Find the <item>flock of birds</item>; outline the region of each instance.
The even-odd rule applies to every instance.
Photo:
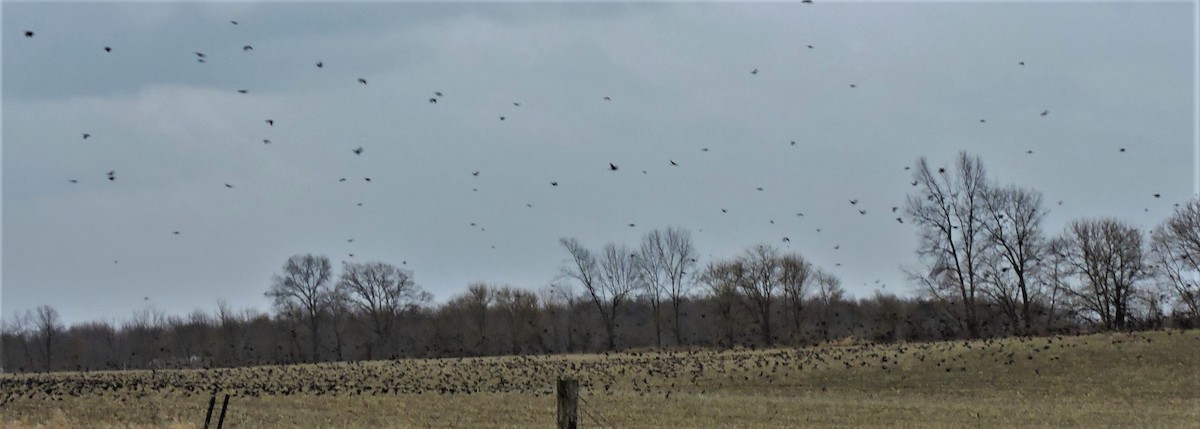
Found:
[[[1019,389],[1039,382],[1038,377],[1063,377],[1079,368],[1099,346],[1140,362],[1144,353],[1156,353],[1152,359],[1162,362],[1164,350],[1149,346],[1156,340],[1182,344],[1200,341],[1200,337],[1190,338],[1186,330],[1165,332],[997,339],[919,343],[832,345],[791,349],[747,350],[629,351],[586,356],[541,355],[476,358],[421,359],[263,366],[201,370],[150,370],[107,372],[30,373],[0,377],[0,405],[28,400],[41,401],[88,397],[132,404],[145,397],[177,396],[206,398],[219,392],[239,397],[312,396],[479,395],[506,393],[539,396],[554,396],[555,379],[578,378],[584,396],[597,398],[614,395],[671,398],[673,394],[700,395],[739,391],[767,392],[774,389],[815,392],[861,385],[879,388],[916,388],[931,383],[954,383],[966,377]]]
[[[868,216],[877,212],[869,209],[857,198],[848,199],[851,212],[861,216]],[[905,224],[905,217],[901,205],[887,204],[881,211],[887,212],[890,206],[890,216],[896,224]],[[432,91],[432,96],[427,99],[429,105],[439,105],[447,96],[441,91]],[[212,58],[206,52],[194,51],[194,60],[200,64],[208,64]],[[687,168],[675,159],[664,159],[663,166],[670,168]],[[349,147],[349,152],[356,156],[363,156],[368,151],[363,146]],[[607,161],[607,170],[613,173],[624,171],[616,162]],[[110,182],[117,182],[118,174],[117,170],[109,170],[104,178]],[[785,246],[790,246],[793,240],[789,235],[780,235],[777,240]],[[276,120],[270,117],[264,117],[263,121],[269,129],[283,124],[277,124]],[[88,131],[80,132],[83,140],[96,139],[104,139]],[[241,45],[241,51],[247,54],[255,53],[255,47],[250,44]],[[366,77],[358,77],[351,83],[366,87],[369,83]],[[325,61],[314,59],[311,64],[318,69],[324,69],[326,65]],[[232,192],[238,190],[234,183],[221,182],[224,187]],[[1048,117],[1051,112],[1047,109],[1030,113],[1042,117]],[[558,188],[562,182],[558,179],[546,180],[549,186]],[[758,76],[763,72],[758,68],[753,68],[748,72],[751,78]],[[470,227],[486,231],[481,222],[470,222]],[[37,35],[34,30],[25,30],[24,37],[32,39]],[[472,177],[480,177],[482,173],[480,169],[468,169]],[[250,94],[251,88],[237,88],[236,94]],[[118,48],[106,45],[101,47],[105,53],[111,53]],[[847,83],[849,90],[861,90],[858,83]],[[80,184],[80,179],[72,177],[66,180],[71,184]],[[613,102],[613,97],[603,96],[600,102]],[[521,101],[511,101],[512,106],[519,109],[522,105]],[[730,213],[729,207],[718,207],[722,214]],[[831,246],[834,251],[843,249],[840,242]],[[1026,61],[1017,61],[1015,67],[1026,67]],[[231,20],[228,25],[237,26],[242,25],[238,20]],[[261,142],[268,145],[274,142],[269,138],[262,138]],[[372,182],[372,177],[364,176],[360,178],[364,182]],[[631,228],[637,227],[638,223],[629,221],[626,225]],[[508,120],[508,115],[498,115],[498,121]],[[169,231],[174,235],[182,235],[182,231],[178,229]],[[795,217],[800,218],[806,217],[804,212],[796,212]],[[348,182],[348,177],[338,177],[337,182]],[[353,250],[348,250],[347,256],[354,259],[355,255]],[[978,123],[987,124],[987,118],[978,118]],[[531,202],[526,202],[525,207],[532,209],[535,205]],[[1126,153],[1126,147],[1119,147],[1119,153]],[[946,167],[938,168],[939,173],[946,173]],[[764,192],[764,187],[755,187],[755,191]],[[919,184],[915,180],[909,184],[916,188]],[[709,152],[709,147],[702,147],[701,152]],[[1154,193],[1153,198],[1161,198],[1161,193]],[[776,224],[776,219],[767,219],[770,224]],[[816,49],[813,45],[807,44],[806,49]],[[797,146],[796,141],[789,141],[790,146]],[[912,170],[910,166],[903,166],[904,171]],[[1026,154],[1032,155],[1034,150],[1025,150]],[[823,228],[813,228],[817,233],[821,232]],[[842,262],[836,262],[835,266],[842,267]],[[359,201],[356,205],[362,207],[364,202]],[[1063,201],[1059,199],[1056,204],[1062,205]],[[355,243],[352,237],[346,242]],[[647,174],[645,169],[640,173]],[[495,243],[490,246],[495,249]]]

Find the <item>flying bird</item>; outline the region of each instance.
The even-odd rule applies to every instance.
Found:
[[[103,48],[105,52],[111,52],[112,50],[113,49],[109,46],[106,46]]]
[[[83,133],[82,136],[83,139],[85,140],[89,138],[90,138],[91,135],[88,133]]]
[[[939,173],[945,173],[946,171],[947,170],[943,167],[940,167],[938,170]]]
[[[504,116],[500,116],[499,119],[501,121],[503,121],[507,118]]]
[[[243,51],[249,51],[253,50],[253,47],[249,45],[245,45],[244,47],[243,45]]]
[[[366,85],[367,83],[367,81],[363,78],[358,78],[357,80],[359,84]]]
[[[615,171],[619,169],[618,168],[615,164],[611,163],[610,162],[609,167],[611,171]]]
[[[1045,111],[1041,112],[1040,116],[1047,116],[1049,112],[1048,110],[1043,110]]]
[[[866,210],[865,209],[861,209],[859,210],[858,210],[861,215],[865,215],[866,214]]]
[[[263,139],[263,143],[265,144],[269,144],[272,142],[268,139]]]
[[[357,155],[361,155],[362,151],[363,153],[363,148],[361,147],[359,147],[351,150],[351,151]]]
[[[108,180],[113,181],[115,181],[115,171],[109,171],[107,174]]]
[[[437,99],[435,98],[431,98],[427,101],[432,104],[436,104],[437,103]]]
[[[274,120],[272,119],[266,119],[265,121],[269,126],[273,126],[274,122]]]
[[[756,190],[761,191],[763,191],[763,188],[761,187],[757,187]]]
[[[173,231],[173,234],[176,235],[180,235],[180,232],[178,231]]]
[[[471,174],[474,176],[479,176],[480,172],[481,171],[475,171]]]
[[[675,161],[671,160],[669,160],[671,165],[674,166],[678,166],[678,165]]]
[[[316,67],[321,68],[323,68],[323,62],[319,61],[316,63]]]
[[[367,177],[364,177],[364,180],[367,182],[371,182],[371,178]]]
[[[808,49],[814,49],[813,45],[806,45]]]
[[[782,240],[784,242],[790,242],[790,239],[787,237],[783,237]]]
[[[1123,147],[1118,150],[1123,153],[1126,152],[1126,148],[1123,148]]]
[[[849,87],[852,88],[857,88],[857,85],[855,84],[849,84]]]
[[[512,104],[516,107],[519,107],[523,104],[519,102],[513,102]]]
[[[896,218],[897,222],[902,224],[904,223],[901,217],[898,217]]]
[[[78,180],[76,179],[69,179],[69,183],[73,183],[74,184],[78,183]]]
[[[200,52],[194,52],[197,57],[202,58],[206,58],[206,56],[204,53]]]
[[[232,25],[238,25],[238,21],[234,20],[232,20],[230,21]]]
[[[33,37],[35,33],[32,31],[25,31],[24,35],[25,35],[26,38],[31,38]]]
[[[858,200],[856,199],[851,199],[849,201],[851,205],[856,205],[858,202]]]
[[[339,181],[340,182],[344,182],[348,179],[344,178],[340,178]]]
[[[226,183],[223,185],[227,188],[232,189],[233,187],[233,185]]]
[[[443,93],[439,91],[435,91],[435,95],[438,97],[442,97],[443,95]]]
[[[758,69],[756,68],[751,71],[752,76],[753,75],[759,74],[758,73]]]
[[[1020,61],[1019,64],[1020,66],[1024,66],[1025,64],[1025,62],[1024,61]]]
[[[1162,194],[1156,193],[1152,195],[1156,198],[1160,198]]]
[[[611,101],[611,98],[608,96],[606,96],[602,98],[606,101]]]
[[[986,123],[986,119],[980,119],[979,122],[982,123]]]
[[[550,182],[551,185],[555,187],[559,186],[558,185],[558,182]]]
[[[241,94],[247,94],[248,92],[248,90],[244,89],[240,89],[236,91]]]

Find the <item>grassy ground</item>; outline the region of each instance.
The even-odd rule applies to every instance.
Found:
[[[207,402],[213,391],[232,394],[226,427],[347,428],[368,427],[552,427],[555,419],[554,380],[565,375],[581,379],[583,427],[1138,427],[1200,427],[1200,330],[1073,337],[745,351],[651,353],[429,360],[267,367],[207,371],[103,372],[0,377],[0,428],[53,427],[202,427]]]

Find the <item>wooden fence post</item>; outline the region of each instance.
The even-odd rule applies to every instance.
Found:
[[[225,419],[226,411],[229,401],[230,396],[227,393],[224,398],[217,426],[217,429],[223,429],[223,423]]]
[[[204,429],[209,429],[211,419],[213,410],[214,409],[216,396],[215,397],[215,393],[210,399],[208,406],[204,425]]]
[[[558,429],[578,429],[578,380],[572,379],[559,379],[557,385],[558,425]]]

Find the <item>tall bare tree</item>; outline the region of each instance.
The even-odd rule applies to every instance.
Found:
[[[405,309],[430,301],[432,296],[415,283],[411,271],[398,268],[394,265],[381,262],[361,263],[351,263],[343,262],[341,277],[337,287],[347,294],[349,302],[366,323],[373,336],[367,344],[368,359],[375,359],[380,349],[386,348],[393,334],[398,320]]]
[[[1042,194],[1034,190],[1012,185],[992,188],[983,200],[987,212],[982,224],[986,233],[987,242],[996,253],[999,264],[993,265],[990,270],[992,281],[987,282],[985,290],[993,299],[1008,307],[1008,313],[1019,333],[1027,335],[1032,332],[1032,313],[1037,291],[1034,284],[1039,263],[1045,255],[1045,237],[1040,225],[1047,213],[1042,207]]]
[[[1148,276],[1143,257],[1142,234],[1137,228],[1110,218],[1079,220],[1071,223],[1066,232],[1068,261],[1081,282],[1071,292],[1078,299],[1083,316],[1091,318],[1107,330],[1124,330],[1128,325],[1132,300],[1137,282]]]
[[[740,285],[745,282],[748,274],[742,264],[735,260],[710,262],[699,277],[699,281],[707,287],[710,300],[720,320],[719,325],[721,344],[725,347],[732,347],[735,343],[735,307],[740,300]]]
[[[976,301],[984,279],[981,272],[985,262],[986,238],[983,219],[988,190],[985,171],[979,158],[960,151],[953,174],[945,168],[932,169],[924,157],[918,159],[913,178],[918,184],[920,192],[908,195],[906,212],[912,222],[920,228],[920,246],[917,253],[928,265],[928,269],[910,276],[920,281],[931,295],[942,303],[955,317],[961,327],[973,338],[979,336],[979,319]]]
[[[565,276],[579,281],[591,300],[596,306],[601,316],[606,332],[606,348],[613,351],[616,347],[616,321],[620,307],[637,287],[639,276],[629,249],[611,244],[606,245],[602,256],[598,258],[577,240],[564,238],[559,241],[571,255],[571,261],[561,270]]]
[[[1157,274],[1165,278],[1174,291],[1177,310],[1186,317],[1200,322],[1200,257],[1200,199],[1195,199],[1178,208],[1173,215],[1151,233],[1150,248]]]
[[[308,254],[292,256],[284,265],[282,273],[274,276],[272,286],[265,295],[273,299],[276,308],[280,313],[298,315],[310,331],[311,361],[320,361],[320,330],[321,322],[331,303],[333,289],[331,284],[332,270],[330,261],[327,257]]]
[[[789,254],[779,258],[780,273],[779,281],[782,287],[784,302],[787,307],[792,323],[792,341],[800,341],[803,312],[806,300],[817,273],[815,267],[808,261],[798,254]]]
[[[41,351],[44,357],[43,364],[44,371],[48,372],[52,370],[55,356],[54,352],[64,330],[58,311],[49,305],[41,305],[35,309],[33,319],[34,327]]]
[[[782,265],[778,249],[765,244],[759,244],[747,249],[736,261],[742,266],[745,274],[738,284],[745,305],[756,321],[763,344],[770,346],[774,344],[774,337],[771,330],[771,314],[772,304],[776,297],[781,284],[782,276]]]
[[[668,228],[664,230],[654,230],[644,236],[639,249],[637,261],[644,281],[643,285],[652,308],[657,344],[662,348],[662,323],[661,310],[664,297],[670,300],[673,318],[672,330],[676,343],[681,343],[683,339],[680,314],[682,304],[692,285],[689,276],[695,265],[695,250],[690,234],[687,230],[676,228]]]

